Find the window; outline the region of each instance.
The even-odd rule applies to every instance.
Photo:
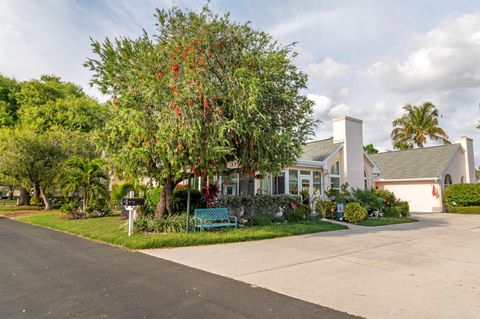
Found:
[[[254,177],[250,175],[245,175],[240,177],[240,195],[254,195],[255,190],[254,189]]]
[[[445,177],[444,182],[444,187],[446,188],[451,185],[452,185],[452,179],[450,175],[448,173]]]
[[[257,189],[257,194],[261,194],[268,195],[272,194],[272,179],[270,174],[268,174],[264,176],[258,181],[260,182],[259,189]]]
[[[273,194],[285,194],[285,174],[286,173],[282,172],[277,176],[276,175],[273,181]]]
[[[322,191],[321,188],[321,175],[320,171],[313,171],[313,183],[314,195],[319,196],[320,196]]]
[[[223,182],[223,194],[230,195],[238,195],[238,174],[232,174],[227,176],[223,176],[222,180]]]
[[[298,194],[298,170],[289,170],[289,193],[292,194]]]
[[[332,165],[330,172],[331,188],[334,189],[340,189],[340,174],[339,161],[336,161],[334,165]]]

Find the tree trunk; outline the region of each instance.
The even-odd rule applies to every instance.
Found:
[[[14,196],[13,198],[14,194],[14,189],[13,187],[9,187],[8,195],[8,199],[11,200],[13,200]]]
[[[20,191],[19,197],[17,203],[18,206],[22,206],[29,205],[30,199],[30,195],[28,191],[23,187],[20,187],[19,191]]]
[[[45,206],[45,210],[50,210],[50,204],[47,197],[44,189],[42,188],[40,188],[40,195],[43,201]]]
[[[41,196],[40,192],[41,194],[41,190],[40,187],[36,182],[34,185],[34,196],[37,197],[37,198]]]
[[[164,183],[158,204],[157,205],[157,209],[155,213],[155,217],[157,218],[161,218],[167,214],[172,214],[173,212],[173,191],[176,184],[173,180],[169,180]]]

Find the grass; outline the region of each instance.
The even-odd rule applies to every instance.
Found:
[[[80,220],[69,220],[61,219],[59,212],[53,213],[49,212],[26,216],[19,217],[16,219],[26,222],[51,228],[79,235],[83,237],[121,246],[132,249],[142,249],[175,247],[239,242],[297,235],[303,234],[346,229],[346,226],[322,221],[310,221],[295,223],[261,226],[248,227],[239,229],[225,229],[225,230],[183,233],[161,234],[151,234],[135,233],[129,239],[125,229],[126,221],[122,221],[118,216],[113,216]]]
[[[19,215],[30,214],[40,212],[44,210],[41,206],[40,208],[36,206],[24,206],[8,205],[4,205],[0,201],[0,216],[10,216]]]
[[[408,223],[413,222],[417,222],[418,220],[413,218],[401,217],[385,217],[381,218],[370,218],[366,220],[360,222],[356,225],[367,226],[382,226],[396,224]]]

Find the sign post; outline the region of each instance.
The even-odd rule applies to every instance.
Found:
[[[133,233],[134,220],[135,220],[138,207],[145,204],[145,202],[144,198],[136,198],[134,197],[134,193],[132,190],[129,195],[131,197],[122,199],[122,203],[129,212],[128,221],[128,236],[130,237]]]

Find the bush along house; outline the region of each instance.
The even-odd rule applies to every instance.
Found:
[[[458,138],[454,144],[399,151],[392,151],[369,155],[363,151],[363,132],[361,120],[349,117],[333,119],[333,137],[309,142],[304,146],[302,154],[294,166],[288,167],[275,176],[269,174],[265,176],[240,176],[236,174],[217,177],[212,181],[219,185],[221,194],[228,195],[289,194],[320,198],[326,198],[326,192],[331,189],[339,189],[342,184],[348,183],[351,188],[360,189],[384,189],[392,192],[401,200],[408,201],[412,212],[444,212],[444,188],[454,183],[476,183],[473,147],[473,141],[466,137]]]

